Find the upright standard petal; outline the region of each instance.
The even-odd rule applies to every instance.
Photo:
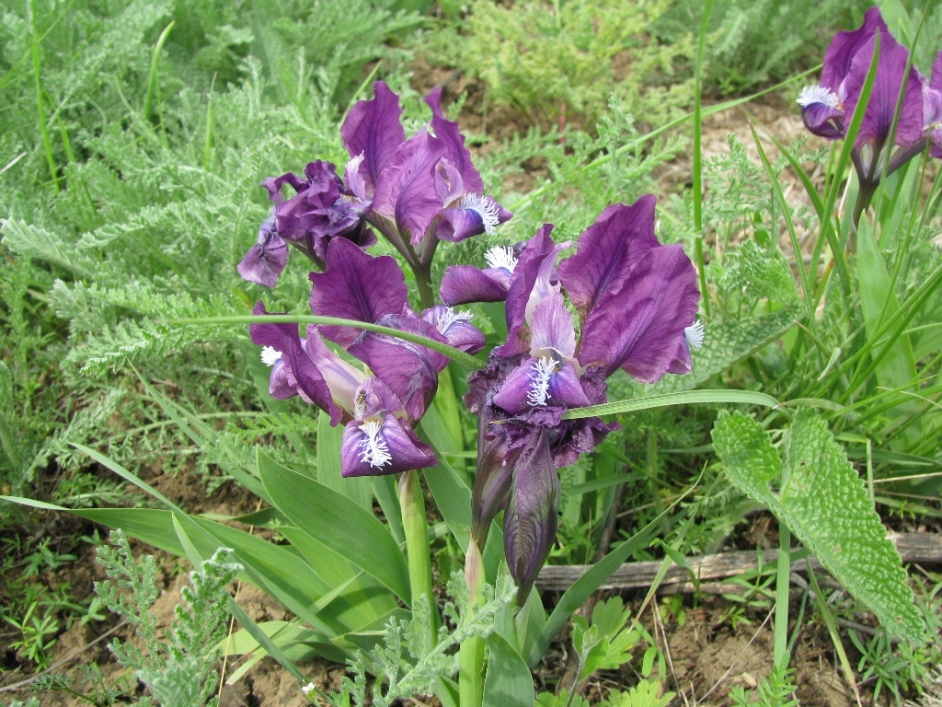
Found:
[[[242,261],[238,264],[237,269],[241,277],[246,280],[270,288],[274,288],[278,277],[285,267],[288,259],[288,248],[286,243],[277,233],[275,217],[273,213],[263,223],[259,230],[256,244],[252,246]]]
[[[553,224],[544,224],[528,242],[521,252],[511,277],[507,296],[505,314],[508,331],[508,336],[506,344],[496,349],[497,355],[505,357],[525,352],[529,347],[529,332],[523,330],[524,325],[543,296],[551,292],[555,260],[558,250],[550,235],[553,228]]]
[[[920,141],[923,134],[922,84],[917,70],[912,66],[906,71],[909,54],[908,49],[897,42],[888,32],[880,35],[879,58],[871,94],[855,144],[858,148],[866,144],[872,145],[875,152],[880,150],[887,142],[893,127],[897,104],[901,91],[905,85],[894,137],[895,145],[908,146]],[[870,38],[853,57],[849,74],[845,80],[846,97],[844,107],[848,116],[853,114],[869,71],[875,47],[875,38]]]
[[[310,359],[315,362],[321,375],[327,383],[333,399],[347,410],[353,412],[356,402],[355,397],[357,392],[368,378],[363,371],[344,360],[327,348],[322,339],[315,325],[308,325],[306,338],[302,342],[303,349]]]
[[[374,85],[374,100],[359,101],[350,111],[340,131],[346,148],[351,157],[355,158],[362,154],[364,159],[357,165],[359,173],[371,192],[383,170],[388,165],[396,151],[405,141],[405,133],[400,121],[402,111],[398,96],[390,90],[386,82],[378,81]]]
[[[547,430],[539,430],[534,435],[531,442],[522,449],[515,465],[511,492],[505,513],[504,528],[505,553],[510,573],[518,586],[517,603],[523,605],[552,547],[557,531],[557,508],[559,497],[559,481],[550,451]]]
[[[307,402],[316,405],[330,414],[332,424],[336,425],[341,420],[342,410],[336,404],[328,384],[302,345],[297,324],[292,322],[277,322],[277,315],[272,314],[272,323],[250,324],[249,329],[251,338],[256,345],[267,347],[280,354],[284,367],[278,370],[279,375],[285,375],[289,385],[294,386],[298,394]],[[254,315],[269,315],[260,301],[253,310]]]
[[[402,235],[407,237],[414,246],[420,243],[428,228],[441,209],[442,204],[435,185],[435,168],[444,153],[441,142],[422,130],[406,142],[398,149],[378,181],[372,207],[375,213],[393,221]]]
[[[835,93],[842,101],[847,95],[842,86],[843,82],[850,72],[855,57],[868,42],[878,33],[889,35],[889,30],[882,17],[879,8],[875,6],[866,11],[861,27],[856,30],[838,32],[834,37],[825,53],[824,61],[821,78],[821,85]]]
[[[402,271],[395,259],[390,256],[372,257],[352,243],[343,239],[334,239],[329,245],[324,273],[311,273],[312,291],[310,304],[314,315],[344,318],[374,323],[387,314],[400,314],[408,303],[407,292]],[[360,335],[360,331],[351,327],[325,326],[320,329],[326,338],[346,347],[353,343]]]
[[[443,144],[444,154],[460,175],[463,181],[465,193],[482,195],[484,190],[483,183],[479,173],[473,165],[470,153],[465,146],[465,138],[461,133],[457,122],[447,120],[444,116],[441,105],[442,88],[436,87],[426,96],[425,100],[433,112],[431,127],[436,137]]]
[[[584,367],[599,365],[609,375],[620,367],[637,380],[648,383],[658,381],[669,368],[677,353],[677,344],[685,328],[693,324],[699,299],[695,269],[679,244],[652,249],[634,266],[620,291],[604,295],[586,320],[578,359]]]
[[[620,289],[633,266],[650,250],[660,245],[654,231],[656,198],[652,195],[643,195],[633,205],[615,204],[607,207],[595,222],[580,236],[576,253],[562,262],[559,267],[559,278],[571,301],[575,306],[583,321],[604,293]]]

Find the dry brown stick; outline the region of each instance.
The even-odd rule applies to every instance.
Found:
[[[739,551],[687,558],[691,569],[700,581],[723,579],[758,567],[757,551]],[[933,563],[942,563],[942,536],[928,533],[891,534],[889,536],[894,543],[904,562]],[[661,560],[623,564],[599,589],[611,590],[644,589],[651,585],[661,565]],[[564,591],[590,569],[591,565],[545,566],[535,584],[543,591]],[[695,591],[690,574],[686,569],[674,566],[668,571],[660,587],[664,592]],[[777,549],[762,551],[763,566],[774,567],[778,553]],[[793,563],[792,571],[805,572],[805,561]],[[821,569],[820,565],[815,558],[811,565],[816,569]]]

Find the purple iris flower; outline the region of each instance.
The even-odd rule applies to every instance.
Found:
[[[504,518],[505,550],[511,573],[520,589],[517,600],[524,601],[550,550],[556,531],[559,487],[555,469],[573,463],[580,454],[591,452],[616,426],[595,418],[563,421],[562,416],[569,409],[602,403],[607,399],[605,378],[621,368],[640,382],[654,383],[667,373],[690,372],[690,349],[702,344],[702,326],[694,323],[699,296],[695,269],[679,245],[660,245],[654,232],[655,197],[646,195],[632,205],[617,204],[609,207],[579,239],[575,253],[556,267],[558,253],[570,244],[554,245],[547,224],[522,248],[506,289],[507,344],[492,351],[488,366],[472,376],[464,402],[479,416],[479,467],[475,482],[472,538],[482,548],[490,522],[502,508],[506,510]],[[465,301],[480,292],[479,279],[454,271],[447,290],[455,301]],[[566,306],[565,291],[575,311]]]
[[[270,393],[279,400],[297,395],[331,414],[331,424],[346,423],[341,450],[341,473],[344,477],[395,473],[436,465],[433,449],[417,438],[414,428],[427,409],[437,389],[438,375],[449,360],[444,354],[393,336],[342,326],[308,326],[307,337],[302,340],[294,323],[278,323],[273,315],[273,322],[250,325],[253,342],[263,346],[263,360],[271,366]],[[389,256],[372,257],[347,239],[334,239],[327,247],[324,273],[312,273],[311,308],[315,315],[345,318],[394,328],[472,351],[480,350],[485,338],[469,321],[469,316],[444,307],[431,309],[419,317],[409,309],[404,276],[395,259]],[[330,350],[321,337],[333,341],[369,368],[358,367]],[[268,314],[260,303],[254,313]]]
[[[882,176],[885,151],[894,149],[889,143],[898,104],[901,100],[893,141],[896,148],[890,158],[887,174],[891,173],[924,149],[931,117],[924,104],[927,80],[909,63],[909,51],[892,36],[876,6],[866,12],[862,26],[856,30],[839,32],[826,50],[820,85],[806,87],[798,98],[804,123],[812,133],[832,140],[844,137],[869,71],[879,37],[879,56],[871,94],[852,152],[852,156],[864,196],[859,212],[865,207]]]
[[[434,114],[430,125],[407,140],[400,121],[401,111],[397,97],[383,81],[374,83],[374,100],[357,102],[340,130],[351,159],[347,172],[347,182],[360,201],[370,207],[364,216],[392,242],[412,266],[428,267],[439,240],[458,241],[487,232],[492,233],[497,225],[509,219],[513,215],[484,193],[483,181],[475,168],[456,122],[446,120],[441,107],[441,88],[434,89],[425,99]]]
[[[355,406],[355,419],[346,424],[341,445],[341,473],[343,477],[389,474],[434,466],[437,461],[432,447],[418,439],[407,416],[403,415],[398,399],[380,378],[369,378],[359,390]]]

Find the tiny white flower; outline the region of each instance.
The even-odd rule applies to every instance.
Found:
[[[305,696],[309,695],[316,689],[313,683],[311,682],[301,688],[302,692]]]

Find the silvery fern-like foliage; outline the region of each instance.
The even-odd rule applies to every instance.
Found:
[[[496,616],[510,605],[517,590],[507,575],[500,577],[496,588],[485,584],[481,595],[487,599],[473,612],[458,609],[468,604],[467,587],[462,573],[455,572],[448,583],[448,592],[453,600],[445,604],[443,613],[453,626],[452,630],[440,629],[436,646],[430,644],[427,627],[432,619],[429,604],[424,596],[413,604],[411,620],[392,619],[386,626],[384,637],[377,643],[377,648],[368,654],[358,651],[348,666],[354,677],[344,677],[342,690],[350,695],[356,705],[372,704],[376,707],[389,707],[399,698],[432,693],[435,679],[453,676],[459,667],[456,649],[461,643],[474,637],[487,638],[494,630]],[[367,671],[376,676],[372,689],[368,692]]]
[[[120,664],[135,671],[137,677],[149,688],[154,700],[165,707],[216,706],[218,698],[212,696],[218,677],[214,665],[218,655],[218,644],[225,635],[226,621],[229,615],[227,586],[241,569],[230,549],[220,549],[197,570],[190,574],[192,586],[181,589],[183,604],[175,606],[175,627],[168,631],[166,640],[159,640],[156,630],[156,618],[150,610],[158,594],[155,582],[155,565],[153,556],[145,556],[139,564],[134,561],[127,538],[120,529],[111,534],[112,546],[102,546],[98,551],[98,559],[110,579],[94,585],[106,608],[128,620],[144,643],[144,649],[116,639],[108,646]],[[151,704],[148,697],[138,704]]]

